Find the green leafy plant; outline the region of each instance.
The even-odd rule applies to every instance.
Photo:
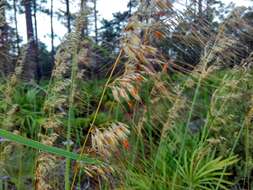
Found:
[[[179,172],[180,177],[177,181],[182,181],[185,188],[189,189],[200,190],[205,190],[203,189],[210,190],[215,189],[218,183],[218,189],[224,189],[228,190],[230,188],[227,186],[231,186],[234,184],[227,179],[224,178],[231,174],[223,171],[223,169],[230,166],[235,164],[238,160],[236,156],[232,156],[222,160],[222,157],[214,157],[215,154],[211,153],[209,149],[203,148],[198,148],[191,153],[185,152],[182,163],[180,161],[176,161]]]

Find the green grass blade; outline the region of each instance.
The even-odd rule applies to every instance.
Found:
[[[17,143],[39,150],[59,156],[74,160],[81,161],[88,164],[97,164],[101,163],[101,162],[97,160],[84,155],[85,156],[80,157],[80,155],[60,148],[49,146],[33,140],[29,139],[26,138],[19,135],[17,135],[2,129],[0,129],[0,137],[4,138]]]

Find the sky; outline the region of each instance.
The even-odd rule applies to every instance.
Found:
[[[119,11],[123,11],[127,10],[127,6],[128,0],[97,0],[97,1],[98,18],[101,22],[102,18],[108,19],[112,19],[113,17],[112,13],[118,12]],[[43,42],[49,46],[51,43],[50,35],[51,31],[50,26],[50,17],[42,13],[37,15],[37,20],[38,26],[37,24],[38,32],[38,38]],[[58,20],[56,14],[54,17],[54,31],[58,36],[55,40],[55,44],[56,46],[60,43],[61,39],[67,31],[66,27],[62,25],[60,21]],[[22,37],[25,43],[27,41],[26,34],[25,15],[23,14],[18,16],[18,21],[19,25],[18,27],[19,33]],[[60,10],[65,10],[65,8],[64,4],[62,0],[54,0],[54,8],[55,10],[62,9]],[[79,11],[78,10],[77,3],[75,3],[75,5],[72,4],[71,10]],[[49,2],[46,6],[49,10],[50,8],[50,0]]]
[[[103,18],[108,19],[112,19],[113,17],[113,13],[120,11],[124,11],[127,10],[127,4],[129,0],[97,0],[97,4],[98,16],[99,20],[102,20]],[[50,40],[50,17],[42,13],[37,15],[38,29],[38,35],[39,39],[47,45],[50,46],[51,41]],[[59,22],[55,14],[54,19],[54,31],[58,36],[55,40],[55,45],[57,46],[60,42],[62,38],[67,31],[65,27]],[[25,15],[23,14],[18,16],[18,20],[19,26],[18,25],[19,33],[23,38],[24,42],[26,42],[26,36]],[[223,0],[224,3],[228,4],[232,2],[236,4],[238,6],[249,6],[253,4],[252,1],[248,0]],[[65,10],[65,6],[64,5],[63,0],[54,0],[54,9],[56,10],[60,9]],[[71,6],[71,10],[79,11],[78,10],[78,3],[72,3]],[[50,8],[50,1],[49,2],[45,7]],[[182,1],[184,0],[179,0]]]

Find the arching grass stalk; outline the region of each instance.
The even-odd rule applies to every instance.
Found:
[[[84,154],[81,158],[78,154],[71,152],[69,152],[63,149],[52,146],[46,145],[40,142],[29,139],[24,137],[20,135],[14,134],[11,132],[1,129],[0,130],[0,137],[4,138],[16,143],[29,147],[34,149],[39,150],[43,152],[52,154],[58,156],[63,157],[74,160],[82,161],[83,163],[92,164],[101,164],[101,162],[97,160],[90,158],[85,155]]]
[[[90,127],[88,131],[85,139],[81,149],[80,156],[81,158],[84,153],[85,146],[87,142],[89,135],[91,132],[94,126],[94,124],[96,120],[98,113],[102,104],[103,99],[106,91],[113,75],[116,68],[119,63],[121,57],[123,53],[123,49],[121,49],[115,62],[113,65],[113,66],[107,81],[106,82],[98,105],[92,121]],[[71,190],[73,190],[78,171],[78,166],[76,165],[74,173],[73,182],[72,180]]]

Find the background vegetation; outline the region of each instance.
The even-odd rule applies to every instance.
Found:
[[[44,44],[39,41],[36,26],[36,12],[41,11],[49,12],[51,18],[55,12],[51,0],[51,10],[43,10],[43,1],[8,1],[0,0],[0,7],[0,65],[1,69],[0,96],[0,190],[25,190],[29,189],[44,190],[105,189],[168,190],[212,190],[225,189],[230,190],[253,189],[253,141],[252,137],[253,133],[253,72],[252,68],[253,54],[253,8],[226,6],[220,1],[206,0],[179,2],[160,0],[137,1],[131,0],[128,5],[129,11],[114,14],[113,20],[103,20],[102,28],[98,29],[96,2],[80,1],[80,13],[72,14],[69,5],[70,1],[66,0],[66,11],[58,16],[66,25],[68,33],[58,47],[54,47],[54,26],[51,19],[51,28],[52,48],[50,53]],[[18,11],[25,11],[28,43],[23,45],[17,32],[18,28],[11,28],[6,20],[6,9],[13,10],[15,23]],[[95,31],[90,31],[92,22],[95,26]],[[176,3],[181,4],[182,8],[178,9]]]

